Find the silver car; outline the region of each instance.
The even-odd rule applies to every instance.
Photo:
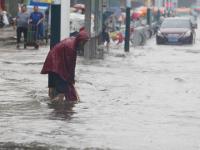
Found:
[[[157,32],[156,37],[156,43],[159,44],[193,44],[195,40],[195,26],[194,26],[189,18],[175,17],[171,18],[166,18],[161,25],[161,26]]]

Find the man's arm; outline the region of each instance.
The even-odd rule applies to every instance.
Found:
[[[38,22],[37,25],[38,25],[43,22],[44,18],[44,15],[41,13],[40,12],[41,18]]]
[[[32,14],[31,12],[28,22],[28,24],[32,22],[33,20]]]

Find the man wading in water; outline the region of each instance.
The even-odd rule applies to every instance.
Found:
[[[48,79],[49,95],[50,99],[54,102],[59,102],[57,103],[63,102],[65,97],[66,102],[67,101],[75,101],[79,100],[76,90],[74,86],[75,82],[75,70],[77,54],[77,51],[83,48],[85,44],[89,39],[89,35],[85,30],[84,28],[81,28],[79,33],[78,33],[76,37],[73,37],[67,38],[62,41],[53,47],[48,54],[42,69],[41,74],[48,74]]]

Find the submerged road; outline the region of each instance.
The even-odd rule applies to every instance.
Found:
[[[0,149],[18,148],[23,150],[27,148],[35,150],[44,149],[60,150],[64,149],[103,150],[200,150],[200,53],[200,33],[198,30],[196,43],[192,46],[188,45],[181,46],[177,45],[161,45],[157,46],[154,39],[149,40],[146,46],[134,48],[131,48],[131,53],[125,54],[122,49],[111,49],[103,60],[92,60],[88,61],[79,57],[77,62],[76,75],[76,86],[79,92],[81,102],[75,105],[69,105],[62,108],[56,108],[48,105],[47,86],[47,76],[40,74],[41,67],[48,51],[48,47],[43,47],[38,50],[26,49],[28,50],[16,50],[13,46],[1,47],[0,51]]]

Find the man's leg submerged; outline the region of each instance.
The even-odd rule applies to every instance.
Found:
[[[25,26],[23,29],[24,39],[24,43],[27,43],[27,34],[28,30]]]
[[[64,100],[65,94],[63,93],[59,93],[53,100],[53,101],[58,102],[63,102]]]
[[[48,94],[50,99],[51,99],[55,98],[56,94],[56,90],[55,92],[56,88],[55,90],[56,83],[55,85],[56,80],[55,82],[56,78],[55,80],[55,74],[51,72],[48,74],[48,84],[49,90]]]
[[[21,39],[21,34],[22,30],[21,32],[21,27],[17,27],[17,48],[19,48],[19,44]]]
[[[65,94],[67,91],[68,83],[64,80],[58,75],[56,75],[56,92],[58,93],[54,100],[60,102],[64,101],[65,95]]]
[[[55,88],[51,87],[49,87],[49,91],[48,94],[50,99],[53,99],[55,96],[54,92],[55,94]]]
[[[48,75],[48,82],[49,92],[49,96],[52,101],[60,102],[64,101],[65,94],[67,90],[67,86],[68,86],[67,82],[64,80],[58,75],[56,73],[50,72]]]

